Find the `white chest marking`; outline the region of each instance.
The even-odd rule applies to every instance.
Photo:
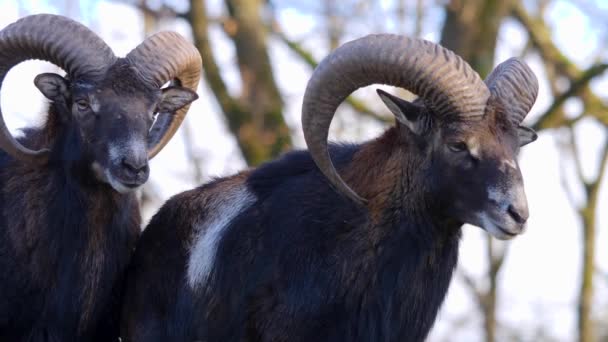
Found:
[[[240,186],[231,189],[217,197],[212,199],[205,209],[206,215],[203,221],[197,225],[192,241],[187,268],[187,280],[190,287],[194,289],[205,285],[212,271],[216,256],[218,245],[222,238],[227,228],[234,218],[244,210],[254,203],[256,199],[254,195],[249,192],[245,186]]]

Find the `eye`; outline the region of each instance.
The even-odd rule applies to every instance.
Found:
[[[468,149],[468,147],[466,143],[464,142],[457,142],[453,143],[450,143],[447,145],[450,151],[457,153],[467,151]]]
[[[82,111],[87,111],[89,108],[89,103],[85,100],[80,100],[76,101],[77,110]]]

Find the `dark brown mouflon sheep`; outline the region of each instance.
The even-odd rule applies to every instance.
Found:
[[[536,139],[536,133],[520,125],[536,99],[538,84],[531,70],[519,59],[511,59],[498,66],[484,82],[461,58],[435,43],[393,35],[372,35],[343,45],[325,59],[313,73],[304,98],[302,120],[308,151],[293,152],[252,170],[218,180],[176,196],[166,203],[143,233],[130,268],[123,317],[123,338],[130,341],[421,341],[427,336],[448,288],[457,259],[462,224],[475,224],[499,239],[509,239],[521,233],[529,214],[521,173],[516,160],[520,147]],[[405,88],[421,96],[411,104],[379,90],[379,94],[396,118],[396,125],[374,140],[354,145],[327,145],[328,129],[337,106],[353,91],[376,82]]]
[[[26,129],[24,136],[17,140],[12,137],[0,115],[0,241],[0,341],[117,341],[122,286],[124,273],[140,231],[140,215],[137,200],[133,191],[147,181],[149,173],[148,161],[170,140],[186,114],[190,103],[197,98],[195,91],[200,77],[201,59],[196,49],[175,32],[161,32],[147,39],[124,58],[117,58],[106,44],[89,29],[67,18],[53,15],[34,15],[22,19],[0,31],[0,83],[12,67],[25,60],[38,59],[49,61],[63,68],[67,73],[65,78],[55,74],[41,74],[35,78],[36,87],[52,102],[43,127]],[[160,89],[168,81],[183,85]]]

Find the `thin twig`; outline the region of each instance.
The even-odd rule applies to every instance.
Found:
[[[307,64],[313,69],[317,67],[318,61],[314,58],[310,52],[305,50],[300,43],[294,41],[288,38],[284,32],[280,29],[276,23],[269,28],[274,35],[297,55]],[[351,96],[346,99],[346,103],[350,105],[355,111],[363,115],[368,116],[382,123],[392,123],[393,119],[390,117],[379,115],[364,104],[365,103]]]

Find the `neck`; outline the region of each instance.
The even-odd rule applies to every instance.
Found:
[[[351,162],[343,168],[343,176],[347,184],[351,185],[354,191],[368,200],[367,207],[373,218],[381,217],[388,207],[417,211],[425,208],[427,204],[424,183],[421,170],[426,162],[413,142],[402,140],[397,127],[393,127],[376,139],[364,143],[353,157]]]
[[[375,303],[385,315],[380,319],[372,315],[363,317],[359,324],[367,327],[377,325],[378,340],[385,336],[393,336],[395,340],[422,341],[430,329],[449,285],[452,273],[457,261],[460,225],[442,218],[437,202],[438,196],[428,184],[425,169],[430,166],[422,147],[415,144],[414,140],[406,141],[398,128],[391,128],[377,139],[363,144],[353,157],[350,163],[341,169],[345,180],[358,193],[368,200],[369,223],[363,226],[357,236],[365,236],[365,243],[370,259],[362,268],[366,283],[371,285],[362,288],[361,296],[355,296],[354,307],[361,308],[360,298],[367,298],[369,292],[377,294]]]
[[[352,185],[353,190],[368,200],[367,207],[374,226],[393,226],[397,225],[420,238],[437,240],[437,235],[451,235],[458,232],[461,224],[454,222],[443,216],[436,198],[442,195],[433,193],[432,187],[427,185],[428,181],[423,170],[429,166],[429,161],[422,152],[422,148],[412,139],[405,139],[399,127],[392,127],[378,138],[362,144],[350,163],[343,168],[342,174],[347,184]]]

